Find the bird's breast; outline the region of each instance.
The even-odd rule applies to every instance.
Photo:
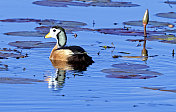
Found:
[[[74,54],[71,50],[67,49],[60,49],[58,50],[54,50],[51,52],[50,59],[53,60],[67,61],[68,61],[68,58]]]

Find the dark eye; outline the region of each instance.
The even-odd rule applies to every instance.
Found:
[[[56,32],[55,28],[53,31],[54,32]]]

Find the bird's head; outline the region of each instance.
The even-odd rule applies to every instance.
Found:
[[[57,41],[59,47],[64,47],[67,41],[67,38],[64,28],[63,28],[59,26],[52,26],[54,27],[50,28],[50,32],[44,37],[47,38],[55,38]]]

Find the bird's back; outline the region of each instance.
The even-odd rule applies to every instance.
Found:
[[[86,52],[82,47],[78,46],[66,46],[64,47],[56,49],[59,50],[64,49],[62,50],[66,49],[64,50],[68,49],[70,50],[75,54],[84,54],[85,53],[86,55]]]
[[[68,50],[69,50],[73,52],[73,54],[69,57],[68,58],[68,62],[74,64],[72,63],[76,64],[74,63],[88,64],[89,65],[93,63],[94,61],[93,62],[92,57],[88,56],[87,53],[82,47],[78,46],[67,46],[65,47],[57,49],[60,50],[65,50],[63,49]]]

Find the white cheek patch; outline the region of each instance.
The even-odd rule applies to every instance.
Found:
[[[57,34],[61,32],[61,30],[55,28],[51,28],[50,31],[50,35],[51,33],[52,37],[57,39]]]
[[[55,28],[51,28],[50,31],[50,35],[54,38],[56,38],[55,34],[56,35],[54,31],[55,30],[56,32],[56,29]]]

